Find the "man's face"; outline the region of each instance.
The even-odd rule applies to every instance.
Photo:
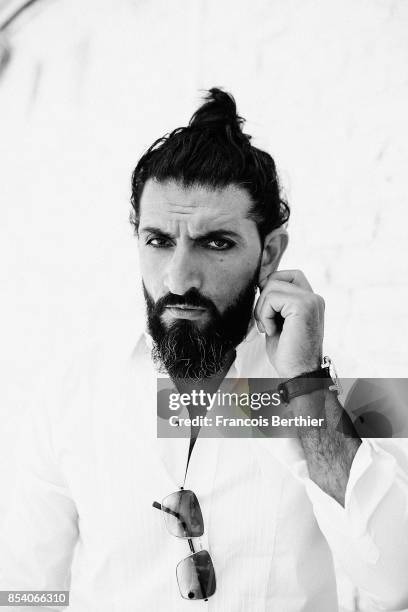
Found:
[[[150,331],[155,341],[166,340],[166,336],[178,331],[180,352],[186,344],[202,343],[203,339],[210,341],[211,337],[218,336],[219,356],[243,339],[250,319],[261,255],[261,242],[255,222],[247,217],[252,201],[245,190],[231,185],[222,189],[214,190],[199,186],[186,188],[174,181],[162,183],[150,180],[145,185],[140,205],[139,244],[140,265],[148,311]],[[191,359],[200,358],[198,346],[192,348]],[[177,342],[177,337],[172,336],[172,343]],[[181,357],[177,352],[172,357]],[[208,355],[208,345],[205,350]]]

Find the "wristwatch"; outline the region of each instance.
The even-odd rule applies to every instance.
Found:
[[[283,403],[288,404],[293,398],[311,393],[319,389],[328,389],[339,394],[342,390],[334,365],[330,357],[326,356],[322,360],[321,367],[311,372],[306,372],[283,382],[279,384],[277,389]]]

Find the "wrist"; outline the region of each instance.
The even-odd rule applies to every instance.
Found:
[[[278,365],[277,370],[280,378],[288,380],[302,375],[311,373],[320,369],[322,365],[322,356],[316,358],[304,363],[298,363],[284,366],[280,367]]]
[[[304,370],[301,373],[286,379],[277,386],[283,403],[288,404],[295,398],[313,393],[319,390],[327,390],[341,392],[341,388],[338,379],[336,371],[330,358],[325,356],[313,370]]]

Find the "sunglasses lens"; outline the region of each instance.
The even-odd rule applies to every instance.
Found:
[[[195,494],[189,490],[181,490],[166,497],[162,503],[162,508],[168,530],[172,534],[178,537],[190,538],[203,536],[204,530],[204,526],[203,519],[199,503]]]
[[[183,598],[191,600],[198,599],[205,599],[214,594],[216,587],[215,573],[211,558],[207,551],[203,550],[195,553],[180,562],[177,567],[177,578],[180,591]]]

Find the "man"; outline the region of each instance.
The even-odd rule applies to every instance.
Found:
[[[48,393],[48,401],[31,415],[23,440],[19,478],[3,529],[0,557],[1,589],[38,590],[70,589],[71,611],[183,610],[195,606],[215,611],[334,612],[337,608],[333,554],[353,581],[371,597],[374,610],[403,610],[408,604],[408,466],[406,445],[393,440],[361,440],[353,429],[321,368],[324,306],[301,271],[277,269],[288,240],[285,225],[290,211],[281,197],[274,162],[268,154],[252,146],[230,95],[213,88],[186,128],[180,128],[155,142],[135,167],[132,183],[132,222],[136,230],[147,313],[147,330],[133,348],[129,339],[96,347],[75,364],[72,371]],[[282,388],[283,409],[294,418],[324,416],[324,427],[295,427],[295,438],[241,437],[206,437],[201,426],[191,426],[191,438],[157,438],[156,377],[167,376],[179,392],[196,384],[216,389],[227,380],[278,378],[287,382]]]

